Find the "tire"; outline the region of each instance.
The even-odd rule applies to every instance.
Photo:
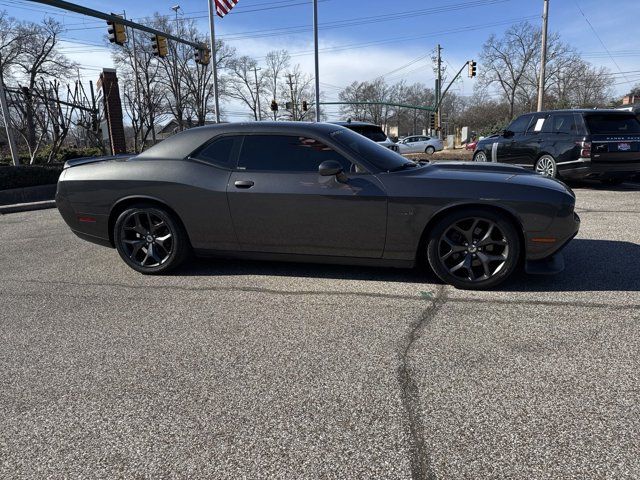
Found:
[[[431,146],[429,146],[425,149],[425,153],[431,155],[435,153],[435,147]]]
[[[478,162],[488,162],[488,159],[486,154],[484,151],[480,151],[476,153],[473,158],[473,161]]]
[[[436,275],[444,282],[460,289],[482,290],[495,287],[507,279],[518,265],[521,249],[521,240],[515,226],[509,218],[494,211],[479,208],[459,211],[449,214],[437,223],[428,234],[426,246],[428,263]]]
[[[144,274],[158,274],[165,273],[180,266],[186,259],[191,249],[186,231],[180,222],[169,212],[162,208],[150,205],[140,204],[129,207],[119,215],[114,227],[114,241],[117,251],[126,264],[135,270]]]
[[[541,175],[550,177],[555,179],[558,175],[558,171],[557,166],[555,159],[551,155],[545,154],[540,157],[536,162],[534,166],[534,170]]]

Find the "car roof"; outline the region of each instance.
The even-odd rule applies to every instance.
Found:
[[[246,134],[259,133],[301,135],[328,135],[344,127],[335,124],[323,123],[280,121],[272,121],[268,122],[237,122],[216,124],[192,128],[178,133],[164,140],[138,155],[138,158],[171,159],[184,158],[190,154],[198,147],[213,137],[224,134]]]
[[[568,109],[550,110],[538,112],[529,112],[522,115],[533,115],[539,113],[547,114],[560,113],[567,113],[590,114],[614,114],[612,115],[627,114],[631,112],[610,108],[606,109]]]
[[[372,127],[381,128],[380,126],[372,123],[359,121],[350,121],[352,122],[344,121],[336,121],[332,122],[327,122],[334,125],[336,125],[343,126],[348,128],[350,126],[367,126]]]

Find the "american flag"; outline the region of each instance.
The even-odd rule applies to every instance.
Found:
[[[217,15],[222,18],[223,17],[230,12],[233,7],[237,4],[239,0],[215,0],[215,4]]]

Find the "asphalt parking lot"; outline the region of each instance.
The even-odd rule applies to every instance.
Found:
[[[127,268],[114,251],[80,241],[65,226],[55,209],[0,216],[0,478],[415,478],[639,479],[640,473],[640,184],[607,189],[591,186],[576,188],[582,229],[565,251],[567,270],[557,277],[531,277],[521,274],[498,291],[477,293],[441,286],[430,273],[387,269],[250,262],[201,261],[167,277],[145,277]]]

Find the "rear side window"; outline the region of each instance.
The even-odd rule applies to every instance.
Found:
[[[234,163],[236,150],[239,145],[241,137],[237,136],[226,136],[214,140],[204,146],[190,157],[213,165],[218,167],[230,169],[235,167]]]
[[[585,118],[587,125],[591,134],[640,134],[640,123],[634,115],[616,115],[596,114],[594,115],[587,115]]]
[[[383,130],[379,127],[371,125],[373,126],[347,126],[347,127],[360,134],[374,141],[378,142],[382,142],[386,141],[387,137]]]
[[[511,123],[507,129],[508,130],[515,133],[523,133],[525,132],[530,121],[531,117],[530,115],[525,115],[518,118]]]
[[[317,140],[300,136],[268,135],[247,135],[244,140],[238,164],[238,169],[254,171],[312,172],[317,172],[321,162],[328,160],[333,160],[339,162],[347,172],[351,170],[351,162],[330,147]]]
[[[569,134],[574,135],[578,133],[574,115],[571,113],[564,113],[562,114],[556,114],[551,116],[548,127],[550,132],[553,133]]]

